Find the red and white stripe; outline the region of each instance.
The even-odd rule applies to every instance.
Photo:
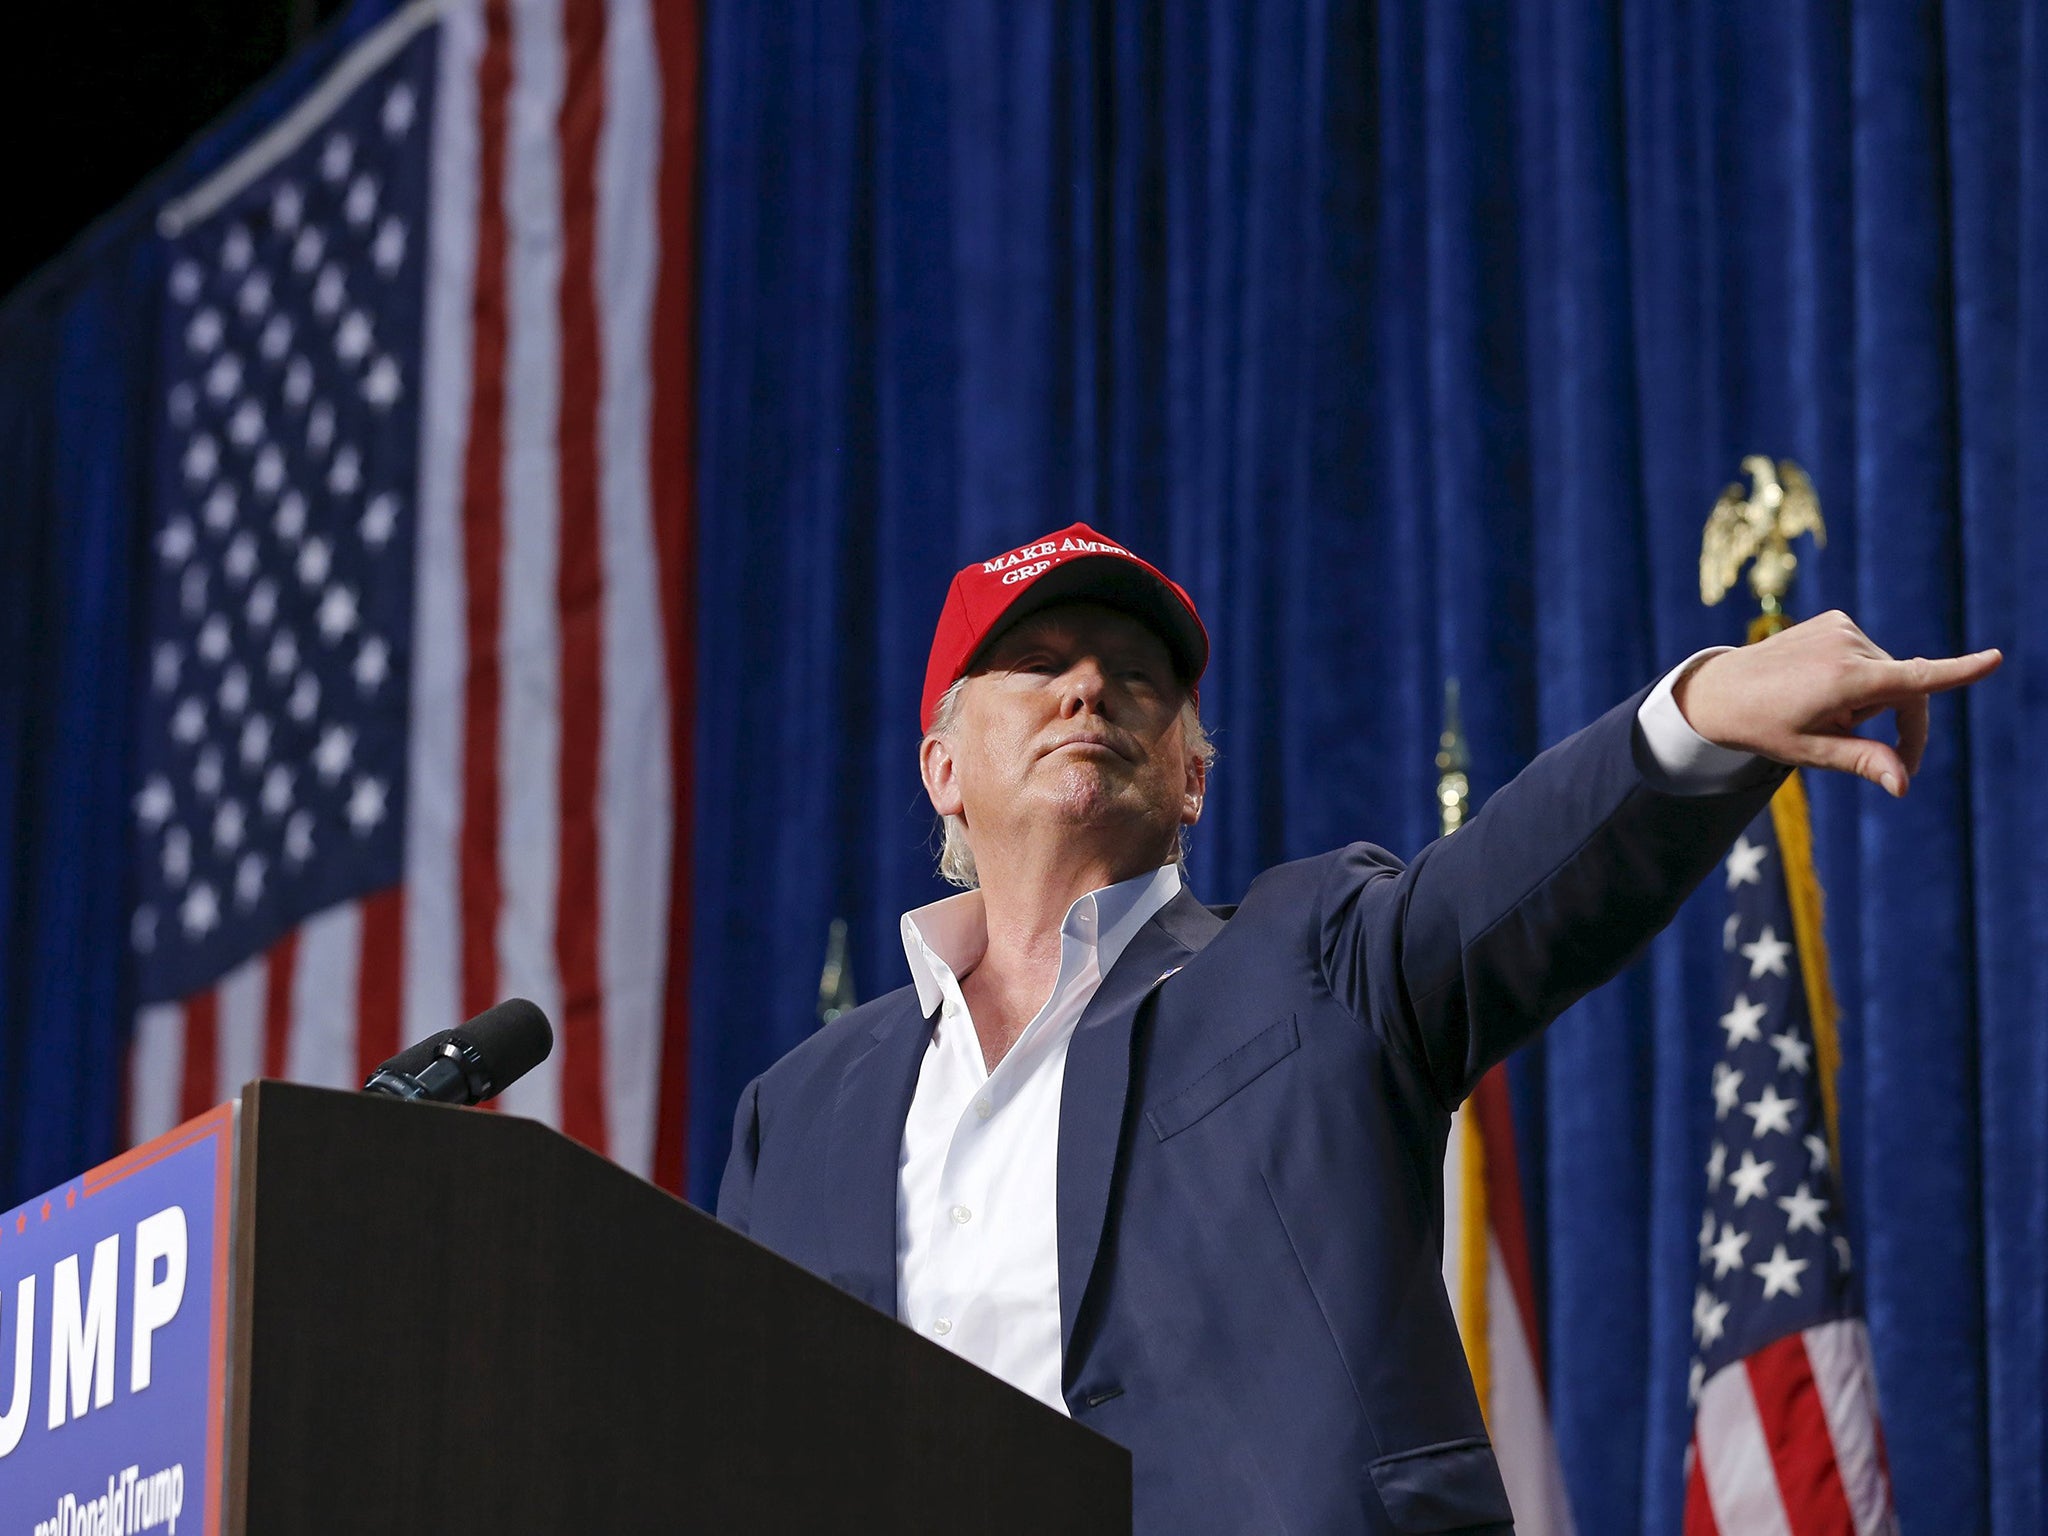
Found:
[[[1445,1272],[1448,1291],[1455,1300],[1463,1294],[1464,1278],[1459,1272],[1463,1225],[1470,1217],[1460,1197],[1465,1184],[1462,1144],[1468,1121],[1481,1146],[1485,1192],[1485,1352],[1489,1375],[1488,1400],[1482,1404],[1493,1449],[1521,1536],[1572,1536],[1575,1528],[1549,1415],[1541,1362],[1541,1335],[1523,1205],[1509,1091],[1503,1069],[1492,1069],[1457,1114],[1460,1122],[1449,1139],[1445,1170],[1446,1208]],[[1468,1333],[1476,1321],[1460,1316],[1461,1333]]]
[[[1715,1374],[1703,1386],[1686,1467],[1685,1536],[1892,1536],[1896,1533],[1866,1329],[1860,1318],[1825,1323],[1782,1339]]]
[[[1489,1247],[1489,1312],[1492,1376],[1487,1418],[1495,1455],[1522,1536],[1570,1536],[1575,1528],[1548,1411],[1545,1389],[1534,1341],[1533,1306],[1525,1304],[1510,1278],[1510,1268],[1496,1229]]]
[[[555,1055],[503,1097],[504,1108],[541,1119],[674,1188],[682,1184],[690,674],[690,343],[698,24],[695,5],[652,0],[450,0],[441,7],[424,368],[404,883],[320,914],[191,998],[141,1009],[131,1060],[129,1137],[138,1143],[234,1093],[258,1073],[348,1088],[403,1044],[515,994],[533,998],[557,1024]],[[383,43],[373,32],[333,72]],[[386,25],[420,26],[417,4]]]

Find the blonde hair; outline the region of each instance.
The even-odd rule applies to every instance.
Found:
[[[968,889],[977,888],[979,883],[973,853],[966,839],[964,818],[954,814],[941,817],[942,837],[938,860],[938,873],[951,884]],[[1201,719],[1195,698],[1191,694],[1182,707],[1181,722],[1190,752],[1199,759],[1205,769],[1214,762],[1217,752]],[[957,724],[965,678],[956,680],[946,691],[935,710],[932,727],[927,736],[948,736]],[[1185,876],[1187,826],[1176,828],[1174,860]]]

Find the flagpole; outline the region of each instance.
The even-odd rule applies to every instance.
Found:
[[[1714,1066],[1711,1147],[1705,1170],[1692,1330],[1695,1347],[1689,1382],[1695,1420],[1685,1463],[1684,1536],[1764,1528],[1896,1533],[1868,1334],[1856,1293],[1845,1226],[1835,1090],[1840,1054],[1807,798],[1798,774],[1791,773],[1731,850],[1725,867],[1729,910],[1722,929],[1726,1004]],[[1765,640],[1789,625],[1785,602],[1797,563],[1789,542],[1802,533],[1825,542],[1816,496],[1798,465],[1753,455],[1742,462],[1755,488],[1727,487],[1704,531],[1700,570],[1702,601],[1715,604],[1745,568],[1762,612],[1747,627],[1750,644]]]
[[[825,959],[821,972],[818,990],[817,1016],[820,1026],[828,1024],[857,1006],[858,1001],[854,986],[848,952],[848,926],[844,918],[834,917],[829,924]]]
[[[1467,818],[1469,809],[1469,748],[1462,728],[1458,679],[1454,675],[1445,681],[1444,724],[1435,761],[1439,774],[1437,790],[1440,835],[1446,836],[1459,829]]]
[[[1709,607],[1718,603],[1748,564],[1748,583],[1762,610],[1748,624],[1746,643],[1755,644],[1790,625],[1785,602],[1799,565],[1790,540],[1810,533],[1817,549],[1826,547],[1825,526],[1811,482],[1797,463],[1752,454],[1742,461],[1753,487],[1746,497],[1738,483],[1725,488],[1710,516],[1703,538],[1700,570],[1702,599]],[[1813,859],[1810,805],[1797,770],[1790,772],[1771,802],[1772,823],[1778,840],[1815,1046],[1818,1078],[1830,1154],[1838,1159],[1840,1146],[1837,1077],[1841,1058],[1838,1027],[1839,1012],[1824,935],[1824,895]]]

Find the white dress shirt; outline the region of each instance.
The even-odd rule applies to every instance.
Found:
[[[1171,865],[1085,895],[1071,905],[1062,924],[1060,969],[1051,996],[991,1073],[958,983],[980,962],[988,946],[982,895],[973,890],[906,913],[900,921],[904,946],[922,1011],[937,1017],[917,1082],[900,1146],[896,1244],[899,1316],[903,1322],[1064,1414],[1057,1232],[1058,1133],[1064,1073],[1071,1036],[1084,1010],[1135,934],[1181,891],[1180,873]],[[1640,707],[1638,719],[1665,792],[1702,795],[1725,787],[1755,759],[1705,741],[1688,725],[1672,697],[1674,682],[1713,651],[1702,651],[1669,673]]]
[[[1052,994],[991,1073],[958,983],[985,953],[987,938],[981,893],[972,891],[917,909],[901,919],[905,947],[924,1013],[939,1013],[920,1071],[900,1150],[897,1225],[899,1315],[904,1322],[1064,1413],[1056,1220],[1059,1116],[1067,1052],[1076,1023],[1131,939],[1182,888],[1178,870],[1172,865],[1082,896],[1071,905],[1062,924],[1060,969]]]

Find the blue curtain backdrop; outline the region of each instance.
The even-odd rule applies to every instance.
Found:
[[[130,769],[147,483],[158,402],[153,363],[163,283],[162,251],[153,222],[167,194],[220,165],[398,2],[361,0],[341,19],[0,306],[0,1205],[10,1205],[105,1159],[119,1145],[125,1048],[131,1013],[127,959]]]
[[[2034,765],[2048,761],[2048,637],[2025,597],[2048,582],[2048,19],[2016,0],[1921,4],[1382,0],[1382,4],[902,0],[762,6],[708,8],[700,337],[700,695],[691,1146],[694,1190],[714,1188],[740,1084],[810,1030],[828,921],[847,916],[864,994],[902,982],[896,913],[939,893],[913,761],[922,660],[945,581],[961,563],[1082,517],[1162,562],[1192,589],[1218,644],[1204,699],[1224,752],[1193,858],[1198,892],[1228,901],[1268,862],[1364,836],[1410,851],[1427,839],[1442,677],[1462,679],[1478,791],[1697,646],[1740,638],[1740,614],[1698,605],[1694,562],[1704,512],[1746,451],[1798,458],[1821,489],[1832,538],[1802,571],[1800,609],[1845,606],[1899,654],[2005,645],[2008,669],[1969,700],[1942,703],[1925,772],[1904,805],[1847,782],[1813,785],[1843,1027],[1846,1173],[1906,1528],[2029,1536],[2048,1526],[2048,818]],[[0,313],[0,1204],[52,1184],[110,1151],[117,1125],[134,595],[158,274],[149,188]],[[1720,910],[1710,890],[1635,970],[1578,1009],[1515,1064],[1557,1428],[1583,1531],[1675,1531]],[[200,175],[390,4],[369,0],[166,175]]]
[[[115,1133],[120,1043],[121,888],[127,862],[126,760],[132,559],[147,403],[123,352],[148,334],[153,279],[143,247],[117,240],[78,256],[61,296],[28,295],[0,317],[0,821],[0,1116],[0,1200],[46,1187],[104,1155]]]
[[[2009,668],[1971,699],[1942,701],[1925,770],[1903,805],[1849,782],[1813,786],[1844,1030],[1847,1176],[1905,1528],[2030,1534],[2045,1528],[2043,1272],[2048,1272],[2048,1031],[2044,1031],[2043,621],[2025,599],[2048,575],[2048,40],[2039,6],[1797,3],[1046,3],[874,0],[861,5],[713,6],[707,38],[700,437],[702,658],[692,1180],[710,1194],[740,1084],[809,1031],[828,920],[847,916],[865,995],[903,982],[896,914],[938,893],[912,761],[923,651],[954,568],[1078,517],[1131,543],[1190,586],[1217,642],[1204,700],[1223,752],[1193,859],[1198,892],[1230,901],[1264,865],[1363,835],[1411,851],[1433,833],[1432,762],[1445,674],[1462,679],[1479,791],[1698,646],[1741,639],[1743,613],[1700,606],[1695,565],[1703,516],[1745,452],[1797,458],[1820,488],[1832,537],[1801,574],[1799,608],[1846,607],[1899,655],[2005,645]],[[1548,1284],[1544,1311],[1558,1435],[1584,1531],[1676,1531],[1721,902],[1710,889],[1641,965],[1563,1020],[1516,1068]]]

